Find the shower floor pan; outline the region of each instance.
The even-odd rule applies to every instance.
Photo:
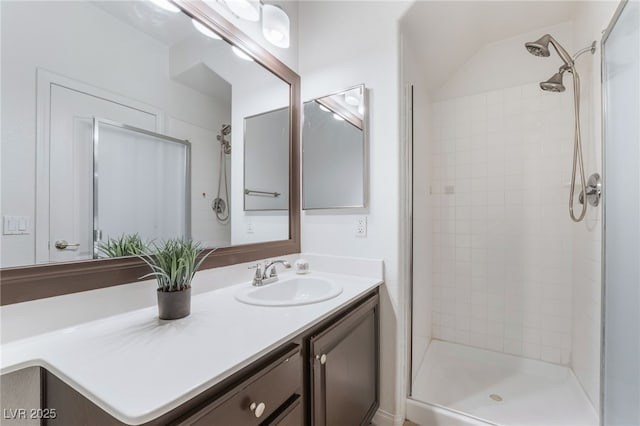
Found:
[[[432,341],[413,382],[413,394],[407,405],[407,418],[422,425],[466,425],[487,423],[500,425],[547,426],[598,426],[598,420],[594,409],[571,369],[553,364],[441,341]],[[470,416],[476,420],[451,412],[446,409]]]

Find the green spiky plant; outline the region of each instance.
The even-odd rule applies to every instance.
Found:
[[[152,272],[140,278],[156,277],[159,291],[166,292],[174,292],[188,289],[195,274],[204,261],[215,249],[212,249],[198,260],[198,257],[204,252],[199,243],[187,240],[177,239],[172,239],[159,246],[155,244],[152,245],[152,250],[148,253],[139,257],[151,268]]]
[[[117,238],[108,238],[107,241],[99,243],[98,248],[99,252],[106,257],[138,256],[143,255],[148,252],[148,244],[143,241],[137,232],[136,234],[128,235],[124,234]]]

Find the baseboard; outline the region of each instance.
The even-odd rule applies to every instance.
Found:
[[[408,398],[406,402],[406,415],[407,419],[419,425],[430,426],[490,426],[495,424],[472,416],[460,413],[454,410],[447,409],[431,404],[418,401]]]
[[[374,415],[371,423],[375,426],[402,426],[404,422],[404,418],[401,416],[394,415],[383,410],[378,409]]]

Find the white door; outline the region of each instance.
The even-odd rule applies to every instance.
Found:
[[[55,84],[51,84],[50,104],[49,163],[49,262],[58,262],[91,259],[93,254],[93,117],[98,117],[157,132],[158,122],[158,115]],[[65,241],[70,245],[63,249],[56,247],[56,242]]]

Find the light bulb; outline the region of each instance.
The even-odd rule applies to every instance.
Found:
[[[343,120],[345,119],[336,113],[334,113],[333,116],[333,118],[339,121],[345,121]]]
[[[166,11],[173,12],[171,13],[176,13],[180,12],[180,9],[176,6],[167,0],[148,0],[152,3],[158,7]]]
[[[345,93],[345,102],[350,105],[355,106],[361,105],[360,104],[360,100],[358,96],[351,93],[347,93],[346,95]]]
[[[273,40],[275,42],[280,42],[285,39],[285,35],[281,32],[277,30],[268,30],[268,35],[265,34],[265,36],[269,41]]]
[[[233,13],[240,18],[250,21],[256,22],[260,20],[260,0],[223,0],[227,6],[231,11]]]
[[[320,110],[327,112],[331,112],[330,109],[329,109],[323,105],[322,104],[318,104]]]
[[[235,54],[240,58],[247,61],[253,61],[253,59],[246,53],[240,49],[235,46],[232,46],[231,48],[234,54]]]
[[[288,48],[290,45],[290,21],[286,12],[279,7],[274,5],[264,5],[262,9],[262,32],[265,39],[275,46],[283,48]]]
[[[216,40],[222,40],[222,38],[212,30],[204,25],[198,21],[194,19],[192,19],[192,23],[196,30],[207,37]]]

